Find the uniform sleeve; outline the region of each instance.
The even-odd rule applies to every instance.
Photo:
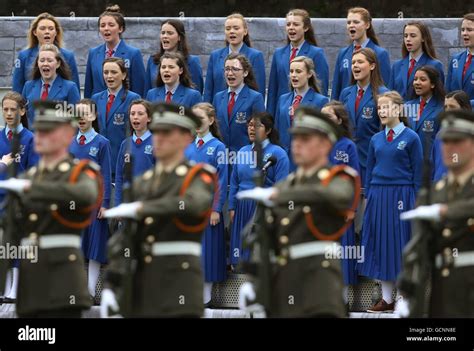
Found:
[[[384,49],[380,56],[380,72],[385,83],[386,84],[390,83],[391,72],[391,68],[389,55],[387,51],[385,50]]]
[[[25,70],[26,60],[23,56],[21,52],[20,53],[17,59],[15,60],[14,65],[12,81],[12,90],[19,93],[22,93],[25,82]]]
[[[272,59],[272,63],[270,73],[268,90],[267,103],[267,112],[274,116],[275,116],[275,111],[278,100],[277,91],[278,91],[277,62],[276,55],[274,54]]]
[[[197,104],[201,102],[202,102],[202,98],[199,92],[195,90],[192,91],[197,93],[193,94],[191,101],[191,106],[189,107],[192,107]]]
[[[279,156],[278,155],[278,160],[275,166],[276,167],[275,172],[275,182],[279,182],[287,178],[287,177],[289,173],[289,159],[285,151],[281,149],[281,152]]]
[[[445,82],[445,77],[443,64],[439,61],[436,61],[435,67],[439,73],[440,74],[440,78],[442,82]]]
[[[85,78],[84,89],[84,97],[87,98],[91,98],[93,90],[93,82],[92,61],[92,57],[91,59],[92,54],[92,50],[93,49],[89,50],[87,62]]]
[[[111,151],[109,141],[101,148],[101,160],[100,164],[101,168],[101,173],[103,178],[104,190],[104,195],[102,205],[102,207],[106,208],[110,208],[111,188],[111,161],[110,157]]]
[[[225,162],[217,162],[217,172],[219,183],[219,200],[215,201],[213,210],[217,212],[222,212],[225,202],[227,198],[228,182],[228,175],[229,165]],[[221,155],[225,154],[225,145],[220,145],[217,149],[217,155]],[[219,161],[220,156],[217,156]]]
[[[215,95],[214,88],[214,80],[213,76],[214,64],[213,59],[214,61],[214,55],[211,53],[208,63],[205,83],[205,87],[203,101],[211,103],[213,100]]]
[[[38,163],[39,159],[39,155],[34,151],[34,138],[31,138],[28,144],[28,158],[26,164],[27,169],[28,169],[34,166]]]
[[[126,140],[124,140],[121,144],[118,154],[117,159],[115,175],[115,197],[114,206],[119,206],[122,202],[123,178],[124,156],[124,151]]]
[[[199,57],[194,57],[196,58],[191,61],[192,63],[190,69],[191,73],[190,71],[192,81],[195,85],[195,89],[202,95],[203,93],[204,85],[202,69],[200,62]]]
[[[423,152],[421,142],[419,138],[416,134],[413,143],[412,142],[409,158],[410,156],[410,166],[413,172],[413,180],[415,187],[415,191],[417,194],[422,184],[423,164]]]
[[[262,95],[264,98],[266,94],[266,80],[265,63],[264,58],[262,52],[259,51],[255,58],[253,66],[253,69],[255,73],[256,79],[258,86],[258,90]]]
[[[325,96],[329,95],[328,94],[329,80],[329,68],[328,64],[324,50],[320,50],[315,57],[315,65],[316,69],[317,77],[321,83],[321,94]]]
[[[134,54],[133,58],[133,62],[131,63],[130,76],[130,90],[136,93],[141,96],[144,96],[145,90],[144,91],[145,85],[145,79],[146,75],[141,52],[137,49]]]
[[[236,204],[237,202],[236,195],[239,188],[239,184],[240,182],[238,174],[238,164],[234,164],[232,168],[231,176],[230,181],[229,197],[228,204],[228,209],[229,211],[237,209],[236,208]],[[239,159],[238,156],[237,159]]]
[[[365,196],[366,198],[369,191],[372,175],[373,169],[375,166],[376,162],[374,144],[374,138],[372,137],[369,144],[368,154],[367,155],[365,179],[365,184],[363,184],[365,188]]]
[[[80,93],[76,85],[74,84],[75,85],[71,85],[68,92],[68,103],[71,104],[77,104],[80,100]]]
[[[356,145],[352,142],[351,142],[348,147],[347,151],[349,159],[348,165],[359,173],[360,176],[360,166],[358,154]]]
[[[336,210],[344,210],[349,208],[354,196],[354,185],[352,181],[341,176],[335,176],[327,186],[320,184],[309,184],[301,185],[284,190],[280,189],[275,201],[278,206],[285,207],[290,203],[291,203],[297,206],[319,204],[329,206]]]
[[[200,171],[194,178],[183,196],[176,196],[143,201],[143,206],[138,212],[139,219],[150,216],[152,217],[161,216],[174,215],[180,217],[192,217],[197,218],[201,217],[203,213],[207,211],[212,207],[212,203],[214,192],[214,186],[212,182],[212,178],[208,172]]]
[[[446,92],[450,92],[453,90],[452,85],[452,78],[453,74],[452,69],[453,64],[452,63],[453,59],[451,56],[451,58],[448,62],[448,71],[446,80],[445,84],[446,88]]]
[[[72,81],[76,84],[78,90],[80,93],[80,83],[78,71],[76,62],[74,54],[72,51],[68,59],[68,63],[71,73],[72,77]]]
[[[83,208],[95,204],[99,196],[99,190],[97,178],[97,174],[92,175],[85,172],[81,172],[76,183],[57,182],[45,181],[33,181],[30,189],[24,193],[23,200],[25,202],[39,202],[54,203],[58,205],[58,207],[69,207],[73,202],[77,208]]]
[[[331,94],[331,99],[333,100],[337,100],[340,98],[341,90],[340,74],[339,67],[341,63],[341,51],[339,51],[334,69],[332,85]]]
[[[151,73],[151,64],[153,60],[152,56],[150,56],[147,62],[147,65],[145,74],[144,93],[148,92],[151,88],[152,90]]]
[[[255,114],[256,113],[265,112],[265,105],[263,97],[261,94],[258,94],[252,108],[252,112]]]
[[[394,64],[391,68],[390,79],[387,85],[387,87],[391,90],[395,90],[395,80],[394,82],[395,76],[395,66]]]

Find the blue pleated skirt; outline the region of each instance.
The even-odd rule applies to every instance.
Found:
[[[103,264],[107,264],[107,243],[109,235],[108,228],[108,224],[106,219],[97,219],[97,211],[94,211],[93,216],[94,219],[89,227],[85,228],[82,234],[82,248],[85,258],[99,262]]]
[[[214,226],[208,225],[204,231],[204,234],[202,240],[202,261],[205,280],[207,282],[220,282],[225,281],[227,277],[226,270],[226,253],[225,240],[224,219],[222,213],[220,215],[220,222]]]
[[[366,276],[370,278],[388,281],[395,281],[402,268],[402,253],[405,246],[411,237],[411,226],[409,221],[400,221],[400,214],[413,208],[415,203],[415,196],[414,187],[410,185],[374,185],[370,187],[367,199],[367,204],[364,219],[361,244],[364,250],[364,261],[357,266],[360,275]]]
[[[243,240],[242,239],[242,231],[247,224],[248,223],[253,220],[256,208],[256,202],[252,200],[238,200],[235,211],[234,220],[232,224],[230,246],[230,263],[233,265],[237,265],[241,260],[248,261],[250,254],[250,250],[248,249],[243,250],[242,247]]]
[[[341,261],[342,266],[343,280],[345,285],[353,285],[357,284],[358,280],[357,263],[358,257],[344,257]],[[354,227],[354,223],[352,223],[344,234],[341,238],[341,244],[344,252],[348,252],[345,248],[350,246],[353,250],[357,247]],[[350,252],[354,252],[351,249]],[[357,252],[357,250],[354,251]]]

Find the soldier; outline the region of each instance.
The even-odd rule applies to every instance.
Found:
[[[443,160],[448,169],[448,174],[434,185],[431,191],[431,205],[420,206],[414,210],[403,213],[400,217],[405,220],[412,219],[426,220],[431,222],[431,234],[433,238],[434,260],[433,264],[430,309],[429,313],[430,317],[452,318],[474,317],[474,301],[473,296],[474,278],[474,115],[471,111],[444,111],[439,117],[442,122],[439,135],[442,141]]]
[[[346,309],[343,299],[343,287],[340,257],[340,246],[337,241],[351,223],[345,221],[345,217],[356,208],[360,183],[357,172],[345,165],[332,167],[328,162],[328,156],[340,133],[336,125],[326,116],[310,108],[299,108],[296,112],[293,126],[290,130],[293,136],[292,143],[292,155],[298,169],[273,188],[261,188],[240,192],[239,197],[258,200],[271,207],[271,213],[267,213],[266,220],[269,228],[266,232],[273,236],[271,240],[275,245],[276,264],[273,269],[269,313],[270,317],[342,317],[346,315]],[[240,299],[242,306],[246,298],[251,298],[256,294],[252,286],[245,282],[241,290]]]
[[[34,149],[40,156],[39,164],[17,178],[12,178],[0,182],[0,187],[18,195],[18,206],[16,210],[23,218],[18,240],[21,239],[21,247],[35,250],[28,250],[29,254],[38,253],[20,261],[20,272],[16,311],[19,317],[26,318],[64,317],[79,318],[83,309],[89,308],[91,303],[87,287],[87,281],[81,249],[81,230],[90,223],[91,213],[101,202],[102,186],[98,166],[91,162],[74,160],[68,153],[68,147],[75,133],[74,119],[57,111],[55,102],[47,101],[34,103],[36,113],[34,125],[35,133]]]
[[[109,311],[126,310],[125,317],[200,317],[203,313],[203,278],[201,268],[201,236],[208,223],[208,218],[212,210],[212,201],[217,182],[214,169],[204,164],[191,165],[185,158],[184,151],[193,140],[196,128],[201,126],[201,121],[194,113],[181,107],[161,103],[156,105],[150,129],[153,133],[154,155],[158,161],[155,167],[136,179],[133,186],[134,202],[122,204],[105,212],[105,218],[131,218],[137,222],[137,230],[124,234],[133,237],[131,245],[135,250],[132,258],[136,260],[136,268],[133,273],[132,294],[130,308],[123,305],[124,283],[129,277],[121,265],[124,257],[111,257],[105,284],[106,289],[102,293],[101,314],[104,318],[110,316]]]

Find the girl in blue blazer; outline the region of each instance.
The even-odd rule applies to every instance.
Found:
[[[461,28],[461,33],[463,44],[467,49],[453,56],[448,63],[448,72],[446,82],[446,91],[449,92],[456,90],[462,90],[466,92],[470,99],[474,99],[474,65],[473,61],[474,51],[474,13],[468,13],[463,18]]]
[[[189,55],[189,49],[184,25],[182,21],[175,19],[169,19],[162,23],[160,35],[160,50],[148,59],[146,71],[145,92],[156,87],[156,78],[158,74],[158,68],[161,56],[167,52],[178,52],[182,54],[185,59],[188,70],[195,89],[199,91],[202,95],[204,87],[203,75],[199,57],[194,55]]]
[[[2,100],[2,110],[5,127],[0,130],[0,151],[1,165],[0,180],[6,180],[7,168],[12,162],[16,162],[16,171],[17,175],[26,171],[37,164],[38,160],[38,156],[34,150],[34,136],[32,132],[28,130],[28,120],[26,116],[26,101],[18,92],[10,91],[5,94]],[[4,297],[12,300],[16,299],[19,274],[19,260],[11,260],[12,267],[8,272],[5,286]],[[14,137],[19,138],[19,153],[16,155],[12,155],[12,141]],[[3,189],[0,193],[0,203],[4,202],[6,193]],[[2,215],[5,208],[1,208]]]
[[[315,35],[310,16],[306,10],[298,9],[294,9],[287,14],[286,19],[287,46],[276,49],[273,56],[270,74],[267,104],[267,111],[273,116],[275,116],[279,98],[290,91],[289,76],[290,64],[291,60],[298,56],[304,56],[313,60],[317,79],[319,83],[319,90],[321,94],[327,96],[329,83],[329,69],[325,54],[323,49],[317,46]]]
[[[257,90],[252,66],[247,58],[241,54],[230,54],[225,61],[225,76],[228,88],[216,94],[213,101],[213,106],[215,107],[220,128],[224,143],[229,150],[235,153],[241,148],[249,143],[247,128],[247,123],[250,117],[255,113],[261,112],[265,111],[264,98]]]
[[[118,206],[122,203],[122,199],[124,182],[124,168],[126,163],[130,158],[130,152],[132,156],[132,174],[133,178],[138,177],[146,171],[152,168],[155,164],[155,159],[153,153],[153,146],[151,134],[148,127],[151,122],[152,116],[152,105],[147,101],[140,99],[133,101],[130,105],[130,110],[129,115],[131,126],[133,130],[133,135],[124,140],[121,144],[117,159],[115,179],[115,199],[114,206]]]
[[[93,161],[100,166],[101,175],[102,175],[104,188],[103,199],[100,209],[93,212],[94,219],[88,227],[83,230],[82,237],[82,249],[84,256],[88,261],[88,286],[90,297],[95,298],[96,287],[99,277],[101,265],[107,263],[107,243],[109,235],[108,222],[103,216],[103,212],[110,207],[111,189],[111,176],[110,145],[109,141],[95,130],[97,123],[97,109],[95,103],[89,99],[82,99],[76,107],[79,118],[79,129],[69,148],[69,152],[76,158],[81,160],[86,159]]]
[[[181,53],[175,52],[165,52],[160,58],[159,74],[156,78],[156,87],[148,91],[146,95],[146,100],[156,103],[159,102],[163,102],[172,103],[189,108],[202,101],[201,93],[193,88],[193,84],[189,75],[188,68],[184,58]]]
[[[256,162],[254,148],[254,143],[257,137],[262,141],[263,165],[272,156],[276,158],[276,163],[267,170],[264,182],[263,187],[270,187],[287,177],[289,173],[289,160],[285,150],[278,145],[278,131],[274,128],[272,116],[266,112],[256,115],[261,122],[257,126],[257,119],[251,117],[247,125],[250,144],[243,147],[239,150],[231,174],[228,210],[231,222],[230,263],[235,266],[242,260],[248,261],[250,253],[249,249],[242,250],[243,239],[244,240],[242,231],[245,227],[253,218],[256,207],[256,202],[252,200],[237,200],[236,195],[238,192],[251,189],[255,187],[254,180],[254,174],[256,166]]]
[[[424,150],[430,155],[434,139],[439,130],[439,125],[438,114],[443,110],[445,97],[445,92],[443,87],[443,83],[437,70],[431,66],[423,66],[416,70],[413,84],[416,98],[405,103],[406,112],[410,120],[410,126],[419,136]]]
[[[414,97],[413,85],[414,75],[417,68],[427,65],[433,66],[439,73],[443,82],[444,80],[444,72],[443,65],[440,61],[436,59],[436,52],[432,42],[431,34],[428,27],[424,23],[417,21],[406,23],[403,33],[402,59],[395,62],[392,67],[390,78],[389,88],[399,92],[405,101],[413,99]]]
[[[28,111],[29,125],[33,125],[35,115],[33,105],[33,101],[38,100],[52,100],[73,105],[77,103],[80,99],[80,94],[76,84],[71,79],[70,69],[60,53],[58,48],[52,44],[46,44],[40,47],[38,55],[33,68],[32,76],[33,80],[27,81],[23,88],[22,95],[28,100]]]
[[[194,106],[193,111],[202,121],[202,125],[197,131],[197,135],[194,142],[190,144],[185,153],[187,158],[198,163],[206,163],[214,167],[217,171],[219,183],[218,198],[214,199],[213,206],[213,210],[210,217],[210,223],[205,229],[202,241],[203,263],[205,284],[204,289],[204,303],[208,303],[211,299],[212,283],[225,281],[227,277],[226,270],[227,263],[226,258],[226,245],[223,212],[223,208],[227,198],[228,176],[228,169],[226,159],[225,145],[222,143],[217,120],[216,112],[212,105],[208,103],[201,103]]]
[[[89,98],[95,94],[105,90],[107,88],[103,79],[102,73],[103,63],[106,58],[113,57],[122,58],[128,71],[129,78],[130,90],[142,96],[144,95],[145,79],[146,74],[141,52],[139,49],[126,44],[121,36],[125,29],[125,20],[118,5],[114,5],[106,8],[99,18],[99,31],[105,43],[89,50],[86,70],[84,90],[84,97]]]
[[[275,116],[275,127],[279,133],[281,146],[287,151],[290,159],[290,172],[296,169],[296,165],[292,162],[291,151],[291,137],[288,130],[291,127],[295,109],[299,106],[305,106],[314,107],[321,109],[330,100],[325,96],[320,94],[318,83],[315,71],[314,61],[310,58],[303,56],[298,56],[293,59],[291,63],[289,72],[291,85],[291,92],[284,94],[279,98]]]
[[[339,125],[343,136],[337,141],[328,157],[329,161],[332,165],[338,165],[342,164],[347,165],[359,172],[359,160],[357,152],[357,148],[351,137],[349,114],[342,103],[338,101],[331,101],[322,108],[321,112],[329,116],[335,123]],[[342,262],[343,279],[345,286],[344,296],[346,303],[348,300],[348,285],[354,285],[358,283],[358,276],[356,267],[357,263],[357,257],[343,257]],[[341,244],[344,248],[344,252],[349,252],[345,249],[353,250],[357,246],[354,221],[341,238]],[[352,217],[347,220],[355,219]]]
[[[55,17],[48,13],[42,13],[35,18],[30,27],[28,33],[28,48],[20,51],[14,65],[12,82],[13,90],[22,94],[25,82],[32,79],[32,69],[39,51],[39,47],[45,44],[54,44],[59,48],[60,52],[71,71],[72,79],[80,92],[79,77],[75,58],[73,52],[62,48],[63,44],[63,30],[59,22]]]
[[[362,184],[364,184],[368,148],[371,137],[380,130],[380,123],[377,112],[376,103],[376,96],[389,90],[383,84],[382,78],[380,74],[378,60],[374,51],[369,48],[364,48],[354,53],[352,60],[352,73],[353,71],[352,85],[344,89],[341,93],[341,100],[345,105],[350,117],[351,125],[353,129],[352,134],[357,147],[360,164],[360,172]]]
[[[390,63],[390,58],[387,50],[379,46],[379,41],[373,28],[371,14],[364,8],[356,7],[349,9],[347,17],[347,29],[352,42],[348,47],[340,49],[336,61],[332,85],[331,98],[334,100],[342,100],[340,95],[343,89],[350,85],[352,77],[351,67],[353,52],[363,48],[371,48],[376,54],[383,84],[387,85],[390,81],[391,68]]]
[[[404,116],[403,99],[397,92],[393,91],[378,96],[378,107],[381,124],[384,129],[373,136],[370,142],[367,161],[366,192],[367,204],[365,213],[361,244],[365,249],[364,260],[358,264],[358,270],[361,275],[374,279],[381,280],[382,292],[382,299],[369,309],[368,312],[393,312],[395,305],[392,295],[396,280],[402,269],[402,258],[403,250],[411,237],[411,223],[400,220],[400,213],[414,209],[417,191],[421,185],[423,160],[422,148],[420,140],[417,134],[407,126],[408,121]]]
[[[132,101],[140,98],[139,94],[129,91],[128,82],[128,72],[125,66],[125,62],[119,58],[107,58],[103,64],[103,79],[106,83],[107,89],[92,96],[92,100],[97,104],[98,120],[100,134],[110,141],[111,151],[112,177],[112,183],[115,178],[115,166],[117,162],[117,157],[120,146],[126,135],[126,123],[129,123],[129,107]]]
[[[234,53],[240,53],[246,57],[254,69],[257,90],[261,93],[264,98],[265,94],[266,81],[265,72],[265,65],[263,53],[251,47],[251,45],[247,23],[244,17],[241,14],[235,13],[227,17],[225,24],[225,31],[226,45],[224,48],[215,50],[211,53],[208,63],[203,101],[208,102],[212,102],[216,94],[226,88],[226,80],[224,74],[224,64],[228,55]]]

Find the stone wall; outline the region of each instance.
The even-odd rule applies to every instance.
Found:
[[[0,87],[7,88],[11,86],[12,67],[18,51],[26,46],[26,34],[32,17],[0,17]],[[191,53],[200,56],[205,75],[209,54],[213,49],[220,48],[224,45],[224,34],[223,28],[224,18],[213,17],[209,18],[184,18],[186,27]],[[102,43],[97,30],[97,18],[59,18],[65,32],[65,47],[75,52],[82,83],[86,66],[88,49]],[[267,78],[269,72],[273,50],[285,44],[284,18],[248,18],[253,46],[263,52],[266,60]],[[150,54],[157,50],[160,24],[163,18],[135,18],[129,17],[127,21],[127,27],[124,36],[128,44],[141,48],[145,64]],[[316,33],[319,46],[324,47],[329,62],[331,73],[331,79],[337,53],[340,48],[347,45],[347,39],[344,18],[339,19],[314,19],[313,23]],[[460,50],[460,19],[423,19],[430,27],[439,58],[445,65],[450,55]],[[400,59],[401,55],[402,31],[404,22],[409,20],[391,19],[374,19],[374,27],[383,46],[388,49],[392,60]]]

